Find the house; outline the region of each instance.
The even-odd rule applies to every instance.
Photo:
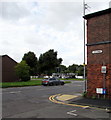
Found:
[[[14,82],[19,81],[19,79],[16,75],[15,71],[15,67],[17,64],[17,62],[7,55],[2,55],[4,56],[0,56],[0,73],[1,79],[0,77],[0,82]]]
[[[90,14],[89,14],[83,17],[87,20],[87,95],[89,96],[93,96],[106,97],[111,98],[111,8],[108,9]]]

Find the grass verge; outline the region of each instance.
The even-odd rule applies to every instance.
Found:
[[[42,80],[30,80],[32,81],[22,82],[6,82],[0,83],[0,88],[4,88],[13,87],[18,87],[31,86],[35,86],[42,85]],[[65,83],[72,83],[69,81],[65,81]]]
[[[42,81],[40,80],[30,80],[32,81],[22,82],[6,82],[0,83],[0,87],[4,88],[11,87],[17,87],[30,86],[34,86],[41,85]]]
[[[70,81],[65,81],[64,80],[65,84],[70,83],[72,82]]]

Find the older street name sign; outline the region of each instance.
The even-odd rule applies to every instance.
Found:
[[[102,50],[96,50],[91,52],[94,54],[97,54],[102,53]]]

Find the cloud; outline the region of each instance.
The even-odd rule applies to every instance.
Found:
[[[19,19],[24,17],[30,14],[30,12],[19,3],[15,3],[14,1],[14,3],[8,2],[0,2],[0,15],[3,19],[8,20],[12,20],[10,21],[15,20],[19,20]]]
[[[80,2],[71,2],[70,0],[63,2],[64,1],[59,2],[55,1],[51,2],[39,2],[35,1],[31,2],[16,2],[1,2],[0,5],[0,43],[1,45],[0,54],[7,54],[13,58],[17,61],[20,62],[24,54],[30,51],[32,51],[39,57],[40,54],[45,52],[49,50],[49,49],[53,49],[58,52],[58,57],[64,58],[63,59],[63,64],[68,66],[69,65],[76,63],[77,64],[82,64],[83,62],[83,20],[82,1]],[[89,6],[94,6],[90,8],[94,12],[95,8],[100,9],[105,8],[104,2],[100,4],[93,3],[89,2]]]
[[[62,30],[62,31],[68,28],[66,27],[69,26],[71,22],[76,22],[77,18],[79,18],[79,16],[83,14],[80,13],[82,13],[81,4],[79,3],[71,2],[73,3],[69,2],[51,2],[43,3],[43,2],[38,4],[43,7],[41,8],[44,9],[44,13],[43,15],[44,19],[41,20],[41,23],[47,25],[51,27],[53,27],[53,29]],[[76,20],[75,18],[76,15]]]

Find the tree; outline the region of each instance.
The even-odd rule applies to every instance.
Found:
[[[78,74],[79,76],[83,76],[84,74],[84,66],[83,65],[79,65],[78,68]]]
[[[70,72],[71,73],[76,73],[78,69],[78,65],[76,64],[72,64],[74,65],[70,65],[68,68],[68,69]]]
[[[82,76],[83,76],[84,72],[84,68],[83,65],[72,64],[74,65],[70,65],[68,68],[68,70],[71,74],[71,71],[73,73],[77,73],[77,75]]]
[[[15,66],[15,71],[17,75],[21,80],[22,81],[26,81],[30,80],[30,76],[29,72],[30,68],[26,63],[25,61],[22,61]]]
[[[58,60],[57,56],[57,52],[53,52],[55,51],[52,49],[48,51],[43,54],[40,55],[39,60],[39,69],[40,73],[44,73],[50,75],[51,75],[52,72],[55,72],[56,68],[57,66],[58,68],[62,61],[62,58],[59,58]]]
[[[59,67],[61,71],[61,73],[65,73],[65,72],[67,69],[68,68],[64,65],[60,65]]]
[[[29,67],[30,65],[30,75],[37,75],[37,71],[38,61],[36,55],[35,56],[34,52],[29,51],[28,53],[24,54],[24,55],[22,59],[23,60],[25,60],[28,65]]]

